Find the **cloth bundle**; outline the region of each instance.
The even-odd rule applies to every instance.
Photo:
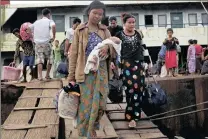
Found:
[[[90,71],[92,71],[96,72],[98,69],[99,65],[99,61],[102,61],[107,59],[109,55],[105,55],[107,56],[101,58],[100,56],[99,58],[99,53],[100,49],[104,47],[106,45],[112,45],[116,51],[118,55],[119,56],[120,56],[121,46],[121,40],[119,38],[115,37],[111,37],[107,39],[98,44],[92,51],[88,57],[84,71],[85,74],[89,74]]]
[[[20,35],[23,41],[33,41],[33,36],[32,32],[30,32],[29,33],[28,28],[31,24],[30,22],[25,22],[27,23],[23,23],[20,28]]]

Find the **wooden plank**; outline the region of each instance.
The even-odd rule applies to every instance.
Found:
[[[15,106],[15,108],[19,108],[24,107],[22,108],[30,107],[34,107],[36,105],[37,99],[38,98],[30,98],[26,99],[18,100],[18,101]],[[25,89],[21,96],[21,97],[32,96],[37,97],[35,96],[40,96],[42,93],[42,89],[35,89],[33,90],[29,89]]]
[[[160,138],[167,137],[165,136],[160,132],[161,133],[153,133],[145,134],[147,133],[143,134],[140,134],[141,138],[144,139],[151,139]]]
[[[27,88],[35,88],[38,89],[36,88],[45,89],[50,89],[48,88],[53,89],[51,88],[55,89],[60,88],[62,87],[62,83],[60,79],[54,79],[52,80],[47,81],[43,81],[39,82],[41,81],[36,81],[27,83]]]
[[[119,136],[119,139],[122,138],[127,138],[130,139],[128,138],[133,139],[137,139],[135,138],[141,139],[140,134],[139,134],[135,132],[137,130],[125,130],[122,132],[118,132],[116,131]],[[121,131],[123,130],[118,130]]]
[[[115,131],[111,123],[107,117],[105,113],[101,119],[100,124],[100,129],[98,130],[96,130],[97,136],[98,139],[116,138],[118,137],[118,136]],[[73,121],[68,121],[67,123],[72,126],[71,128],[71,132],[72,132],[69,139],[77,139],[79,138],[77,129],[73,129],[72,122]],[[70,130],[68,127],[68,131],[70,132]]]
[[[124,112],[118,112],[120,113],[116,112],[113,112],[111,113],[112,112],[108,113],[109,119],[114,121],[117,120],[125,120],[125,116]],[[143,112],[141,112],[141,119],[139,120],[147,120],[148,119],[145,113]]]
[[[26,108],[15,108],[12,110],[16,111],[27,110],[37,110],[50,109],[55,109],[55,107],[28,107]]]
[[[64,130],[65,128],[65,137],[66,139],[70,138],[71,135],[74,128],[73,127],[73,123],[72,125],[73,121],[74,120],[68,119],[64,119],[65,126]]]
[[[31,120],[33,112],[32,110],[27,110],[29,111],[12,111],[10,115],[8,116],[7,120],[3,123],[4,126],[12,124],[22,124],[27,125],[30,120]],[[26,130],[3,130],[2,135],[4,138],[5,139],[11,139],[11,135],[13,135],[12,138],[16,139],[20,138],[23,139],[26,133]],[[15,106],[16,108],[21,107],[34,107],[36,103],[37,99],[36,98],[32,98],[30,99],[22,100],[17,102]],[[25,89],[21,96],[25,96],[29,95],[32,96],[36,96],[41,95],[42,91],[43,90],[31,90]]]
[[[78,139],[79,138],[78,134],[78,130],[77,129],[73,129],[71,135],[69,139]]]
[[[27,130],[6,130],[2,129],[1,132],[1,138],[4,139],[24,139],[25,134],[26,136]]]
[[[118,104],[106,104],[106,111],[124,111],[127,105],[126,103],[121,103],[119,105]],[[119,106],[119,105],[121,105]],[[121,106],[121,107],[120,106]]]
[[[135,129],[147,129],[152,128],[156,128],[158,127],[151,122],[149,121],[141,120],[143,121],[138,121],[137,123],[137,127],[136,125]],[[113,126],[115,130],[122,130],[129,129],[128,125],[128,121],[114,121],[116,122],[112,122]]]
[[[116,133],[114,128],[107,116],[108,115],[104,114],[100,122],[101,127],[102,127],[104,128],[100,130],[104,130],[102,131],[104,132],[106,137],[109,138],[107,137],[111,138],[115,138],[118,137],[117,133]]]
[[[157,133],[161,133],[161,131],[157,128],[153,128],[155,129],[139,129],[129,130],[131,129],[125,130],[118,130],[115,132],[119,135],[126,134],[146,134]]]
[[[31,139],[38,138],[51,139],[51,137],[56,138],[58,137],[58,125],[52,125],[45,128],[33,129],[29,129],[27,134],[25,137],[25,139]],[[36,125],[39,124],[54,123],[54,124],[59,122],[59,120],[58,116],[54,108],[54,110],[37,110],[34,116],[34,118],[32,122],[32,124]],[[39,103],[38,107],[51,107],[54,105],[53,102],[53,98],[41,98]],[[44,89],[42,95],[45,96],[54,96],[55,98],[56,92],[59,90],[57,89]]]
[[[54,97],[42,96],[27,96],[23,97],[19,97],[19,99],[23,99],[34,98],[52,98]]]
[[[25,129],[38,128],[44,128],[48,126],[46,125],[13,125],[15,124],[11,125],[3,126],[3,129],[8,130],[20,130]]]

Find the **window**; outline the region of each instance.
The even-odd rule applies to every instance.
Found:
[[[65,30],[65,16],[63,15],[52,15],[52,18],[56,25],[56,31],[59,32],[64,32]]]
[[[145,15],[145,26],[148,27],[153,27],[153,15]]]
[[[167,25],[167,19],[166,15],[158,15],[158,27],[166,27]]]
[[[202,20],[202,25],[208,25],[208,14],[204,13],[203,12],[201,16]]]
[[[87,22],[88,20],[88,15],[83,15],[83,22]]]
[[[188,14],[189,26],[197,26],[197,14],[196,13],[194,14]]]
[[[78,17],[70,17],[69,20],[69,27],[70,29],[73,25],[73,20]]]
[[[136,21],[135,28],[138,29],[139,29],[139,14],[137,13],[133,13],[131,14],[135,17]]]

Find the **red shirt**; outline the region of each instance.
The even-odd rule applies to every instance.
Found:
[[[201,55],[202,51],[202,49],[203,49],[201,45],[196,44],[195,46],[196,54],[197,55]]]

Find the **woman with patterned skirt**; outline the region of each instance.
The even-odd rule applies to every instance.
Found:
[[[129,121],[129,127],[136,127],[136,121],[138,121],[141,117],[141,108],[142,96],[144,91],[145,85],[145,81],[143,65],[144,56],[143,55],[142,36],[141,37],[140,33],[135,30],[135,25],[136,21],[134,16],[128,14],[124,14],[123,20],[124,26],[124,30],[118,33],[117,34],[116,36],[122,40],[121,57],[121,67],[123,76],[123,85],[125,90],[126,96],[127,105],[125,113],[125,119]]]
[[[92,71],[88,74],[84,75],[84,68],[86,64],[86,60],[91,52],[97,44],[110,37],[110,33],[105,25],[99,24],[99,23],[105,14],[105,6],[101,1],[95,0],[89,6],[86,11],[89,18],[88,23],[80,24],[75,31],[73,40],[72,44],[72,48],[70,56],[69,70],[69,74],[68,78],[70,83],[75,84],[75,82],[79,84],[80,90],[80,102],[78,110],[77,125],[78,133],[80,137],[86,137],[89,139],[96,138],[96,131],[95,133],[96,128],[99,128],[99,122],[104,113],[107,97],[109,92],[108,83],[109,78],[113,76],[110,69],[112,64],[116,57],[116,52],[112,45],[107,45],[100,49],[99,54],[100,57],[104,57],[108,54],[109,56],[107,60],[100,62],[99,66],[98,71],[94,72]]]

